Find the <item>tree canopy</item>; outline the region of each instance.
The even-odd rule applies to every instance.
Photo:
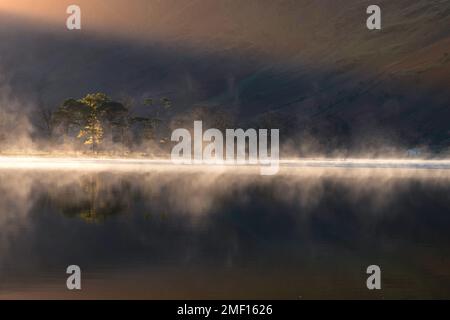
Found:
[[[75,138],[83,144],[92,146],[92,151],[96,152],[101,144],[102,145],[106,130],[113,135],[124,145],[130,143],[127,138],[130,134],[131,128],[134,124],[140,128],[140,136],[144,139],[153,139],[155,135],[155,131],[162,121],[160,118],[161,114],[168,110],[172,105],[170,99],[166,98],[155,100],[148,98],[143,101],[143,105],[151,109],[146,113],[151,113],[151,116],[134,116],[132,108],[132,103],[124,103],[114,101],[104,93],[91,93],[80,99],[67,99],[63,103],[52,115],[52,121],[53,127],[58,128],[67,136],[76,131]]]

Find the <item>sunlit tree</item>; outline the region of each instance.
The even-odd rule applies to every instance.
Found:
[[[103,139],[104,131],[102,121],[102,117],[107,113],[107,107],[105,107],[110,101],[106,95],[102,93],[96,93],[94,94],[89,94],[85,97],[80,100],[81,103],[88,107],[88,110],[86,120],[84,126],[80,131],[77,137],[83,139],[84,139],[84,144],[88,145],[92,145],[92,151],[95,152],[97,150],[97,146],[101,144]]]
[[[171,108],[172,104],[168,98],[163,98],[155,101],[149,98],[143,101],[144,106],[147,107],[144,111],[147,115],[136,115],[133,100],[129,99],[122,103],[111,100],[105,93],[91,93],[80,99],[68,99],[54,112],[51,118],[53,122],[51,126],[61,129],[66,136],[73,136],[84,144],[92,146],[92,152],[97,152],[99,147],[103,142],[104,138],[107,133],[111,133],[114,142],[120,142],[122,146],[130,148],[133,142],[131,138],[132,134],[132,127],[138,128],[138,137],[144,140],[152,140],[156,138],[156,132],[162,121],[160,116],[166,116],[166,112]]]
[[[96,152],[104,137],[104,127],[107,122],[112,126],[124,125],[124,117],[127,110],[122,104],[112,101],[105,93],[94,93],[88,95],[81,99],[76,100],[72,99],[66,100],[60,108],[54,113],[54,118],[58,125],[62,126],[67,135],[71,126],[78,129],[77,138],[81,140],[84,144],[92,146],[92,151]]]

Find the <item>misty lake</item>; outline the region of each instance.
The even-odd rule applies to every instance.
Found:
[[[153,298],[160,299],[229,298],[270,299],[351,298],[385,299],[394,298],[450,298],[450,173],[442,170],[336,169],[284,169],[278,175],[267,177],[243,170],[235,172],[204,172],[200,170],[173,170],[168,168],[134,172],[103,170],[52,170],[0,169],[0,298]],[[66,287],[66,268],[70,265],[80,265],[82,272],[82,291],[69,291]],[[369,291],[366,286],[366,267],[373,264],[381,266],[382,290]]]

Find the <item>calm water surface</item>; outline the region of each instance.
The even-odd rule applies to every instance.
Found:
[[[252,172],[212,172],[159,170],[140,172],[41,170],[0,170],[0,298],[173,298],[182,299],[205,298],[270,298],[297,299],[320,298],[450,298],[450,175],[448,171],[430,170],[372,170],[348,169],[286,170],[274,177],[264,177]],[[66,289],[66,267],[74,263],[82,268],[82,290],[74,293]],[[373,263],[382,268],[382,290],[375,292],[366,289],[366,267]]]

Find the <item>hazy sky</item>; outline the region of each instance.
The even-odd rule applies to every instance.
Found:
[[[0,0],[0,11],[21,16],[29,17],[50,23],[59,24],[64,27],[67,17],[66,10],[69,5],[76,4],[80,6],[82,11],[82,20],[84,29],[92,29],[109,30],[117,32],[128,32],[132,29],[141,26],[154,10],[150,10],[153,4],[158,4],[159,0],[153,1],[148,1],[136,0],[132,1],[116,0],[111,0],[107,1],[103,0],[94,1],[90,0],[41,0],[37,1],[33,0]]]
[[[221,48],[233,46],[258,48],[268,53],[295,51],[305,47],[306,43],[312,44],[307,40],[321,33],[328,37],[333,31],[333,25],[321,21],[329,21],[337,10],[342,10],[344,0],[323,0],[319,1],[291,0],[274,1],[268,0],[216,0],[212,1],[196,0],[48,0],[0,0],[0,12],[31,18],[40,22],[50,23],[64,30],[67,17],[66,8],[72,4],[80,5],[82,13],[82,28],[84,32],[99,31],[108,35],[120,36],[143,39],[175,40],[179,44],[183,42],[197,46],[217,46]]]

